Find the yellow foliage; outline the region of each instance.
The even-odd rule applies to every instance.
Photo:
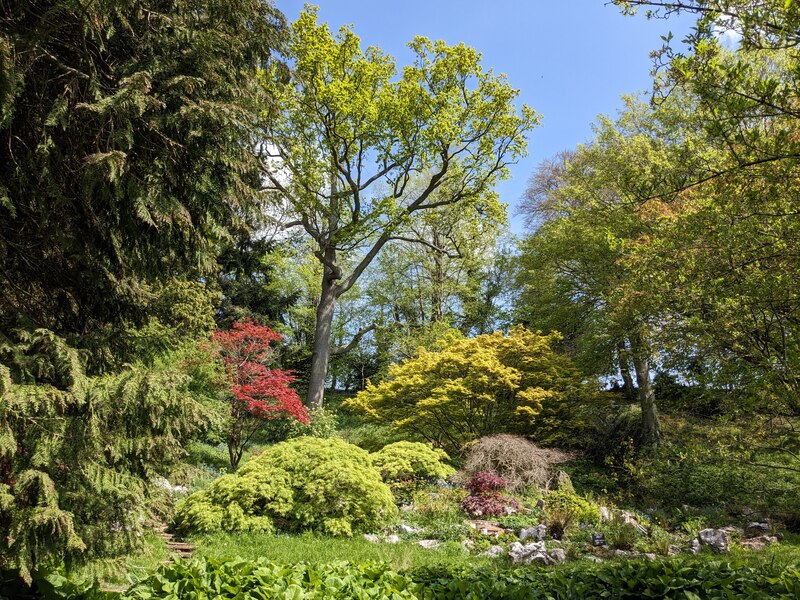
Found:
[[[559,401],[570,388],[580,384],[578,374],[568,359],[552,351],[552,344],[559,339],[559,334],[542,335],[517,326],[506,335],[498,332],[465,339],[450,339],[439,352],[421,349],[411,358],[390,367],[389,377],[378,385],[368,384],[366,389],[347,402],[348,406],[374,420],[389,422],[395,427],[428,440],[451,451],[459,451],[464,444],[483,436],[499,432],[525,432],[542,409],[542,402]]]

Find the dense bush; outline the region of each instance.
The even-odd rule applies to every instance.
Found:
[[[464,482],[478,472],[489,471],[499,474],[506,482],[506,487],[511,490],[519,490],[531,486],[542,489],[546,487],[555,465],[565,462],[573,458],[572,454],[555,449],[545,449],[522,437],[508,434],[500,434],[482,438],[469,448],[464,465],[457,479]]]
[[[387,445],[377,452],[371,455],[372,464],[380,471],[384,481],[392,481],[414,479],[428,479],[447,478],[455,473],[454,469],[442,461],[449,460],[448,456],[442,449],[434,449],[426,444],[415,442],[402,441]]]
[[[419,350],[415,356],[390,367],[388,378],[376,386],[371,384],[354,398],[344,402],[346,406],[378,422],[390,423],[398,429],[414,436],[421,436],[452,453],[459,452],[465,444],[486,435],[503,432],[523,432],[532,425],[542,408],[543,402],[559,402],[581,388],[580,377],[568,358],[555,352],[552,347],[559,338],[558,334],[542,335],[518,326],[505,335],[498,332],[465,339],[450,338],[439,351]]]
[[[725,509],[737,514],[745,506],[778,518],[793,527],[800,521],[800,496],[796,493],[800,482],[800,465],[784,432],[769,427],[769,423],[753,417],[745,423],[710,422],[704,419],[667,419],[671,431],[657,452],[638,458],[631,467],[631,487],[645,504],[677,509],[687,504],[696,507]]]
[[[470,493],[461,503],[461,508],[469,515],[473,517],[480,517],[515,514],[522,506],[516,500],[504,497],[499,492],[507,486],[505,480],[493,472],[478,472],[471,477],[465,486]]]
[[[274,446],[243,465],[237,473],[218,478],[205,490],[192,494],[178,506],[174,524],[177,530],[189,532],[209,532],[221,529],[232,531],[270,531],[276,527],[289,530],[313,529],[334,535],[351,535],[356,529],[371,530],[384,526],[397,515],[392,494],[373,467],[366,451],[338,439],[298,438]]]
[[[243,600],[274,598],[318,599],[323,598],[371,599],[470,600],[601,599],[677,598],[746,599],[795,599],[800,593],[800,571],[772,564],[756,568],[735,563],[709,562],[687,559],[648,562],[636,561],[598,565],[581,565],[564,569],[543,570],[539,569],[507,570],[440,567],[418,569],[403,573],[395,573],[386,566],[370,564],[355,566],[348,563],[279,565],[263,559],[252,561],[235,560],[223,562],[206,559],[175,563],[135,585],[122,596],[124,600],[152,600],[164,598],[193,597],[237,598]]]
[[[339,437],[340,417],[335,410],[325,407],[321,407],[308,410],[309,422],[305,423],[295,419],[280,419],[267,422],[262,430],[252,440],[264,443],[276,443],[299,437],[311,437],[322,438]]]
[[[187,392],[187,380],[174,372],[134,366],[119,373],[89,378],[84,371],[80,353],[51,331],[41,329],[24,335],[16,345],[1,344],[0,355],[12,368],[0,365],[0,531],[0,569],[16,571],[29,582],[31,569],[54,559],[76,563],[100,556],[115,556],[140,544],[143,523],[149,516],[155,492],[147,485],[150,476],[180,459],[184,446],[203,419],[203,413]]]

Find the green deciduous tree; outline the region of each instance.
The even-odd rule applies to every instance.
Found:
[[[584,371],[595,375],[621,375],[630,400],[637,400],[641,407],[643,439],[657,444],[661,432],[651,376],[660,349],[654,341],[671,309],[664,308],[661,297],[646,282],[649,275],[640,261],[630,260],[631,246],[649,238],[659,217],[647,199],[660,197],[665,188],[665,175],[688,172],[697,159],[693,159],[687,123],[675,126],[678,101],[662,106],[656,114],[647,105],[630,98],[618,119],[601,118],[592,142],[543,165],[533,177],[523,209],[529,222],[540,226],[523,242],[520,260],[518,317],[533,327],[563,331],[566,346]]]
[[[376,385],[370,384],[346,405],[372,419],[390,424],[397,429],[429,441],[451,453],[458,453],[466,443],[486,435],[501,432],[527,432],[546,403],[558,403],[581,387],[579,374],[567,357],[552,351],[559,334],[544,336],[517,326],[506,336],[498,332],[470,338],[452,338],[443,343],[440,351],[420,349],[415,356],[390,367],[388,379]]]
[[[456,203],[465,211],[497,202],[491,186],[507,173],[507,165],[525,152],[525,133],[537,123],[535,112],[524,106],[520,112],[512,105],[517,93],[502,77],[482,70],[479,53],[463,45],[451,46],[417,37],[410,45],[416,59],[398,77],[394,61],[375,47],[362,50],[355,34],[345,27],[334,37],[327,26],[318,24],[314,10],[305,10],[293,27],[289,53],[293,74],[289,84],[275,86],[271,71],[264,78],[280,109],[264,132],[264,166],[269,185],[292,215],[286,225],[300,226],[313,241],[315,255],[323,268],[320,297],[317,303],[308,402],[314,406],[322,403],[330,351],[331,328],[338,299],[353,286],[389,241],[414,237],[407,227],[414,214]]]

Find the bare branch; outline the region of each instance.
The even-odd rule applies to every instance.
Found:
[[[345,354],[349,352],[359,343],[363,336],[377,327],[374,323],[359,330],[350,341],[347,345],[331,348],[330,353],[333,356],[337,356]]]

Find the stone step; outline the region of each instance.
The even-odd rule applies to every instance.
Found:
[[[168,549],[175,551],[178,550],[193,551],[197,547],[193,544],[181,542],[168,542],[167,545]]]

